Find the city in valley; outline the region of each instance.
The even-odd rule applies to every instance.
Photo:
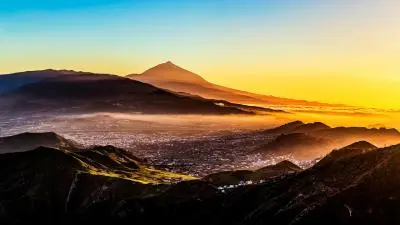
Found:
[[[0,1],[0,224],[88,224],[261,225],[400,225],[400,41],[400,1],[390,0],[339,1],[335,0],[309,1],[282,1],[238,0],[229,1],[85,0],[24,0]]]

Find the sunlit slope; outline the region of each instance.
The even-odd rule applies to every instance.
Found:
[[[136,74],[128,75],[129,78],[151,84],[156,86],[162,88],[177,92],[184,92],[193,95],[198,95],[207,98],[224,100],[236,103],[245,104],[272,105],[288,105],[311,106],[334,106],[330,104],[300,100],[290,99],[252,93],[221,86],[208,82],[200,76],[192,72],[182,68],[169,61],[161,64],[147,70],[141,74]]]
[[[124,150],[116,148],[112,146],[106,146],[104,147],[96,147],[78,151],[74,151],[44,147],[40,147],[34,150],[18,153],[1,154],[2,161],[8,163],[12,169],[15,165],[23,164],[27,167],[40,169],[41,166],[46,167],[51,170],[53,168],[61,169],[64,173],[73,174],[80,173],[103,176],[124,179],[144,184],[157,184],[178,182],[179,181],[195,179],[193,176],[178,174],[155,169],[141,164],[140,160]],[[40,162],[27,160],[34,158],[42,158]],[[17,161],[13,165],[13,158]]]
[[[91,174],[121,178],[144,184],[155,184],[168,183],[195,179],[194,177],[187,175],[173,173],[166,171],[158,170],[142,164],[139,159],[123,149],[116,148],[112,146],[106,146],[102,147],[96,147],[77,152],[71,152],[65,151],[65,153],[80,161],[81,165],[85,168],[82,172]]]

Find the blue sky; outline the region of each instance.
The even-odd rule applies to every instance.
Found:
[[[201,0],[140,0],[0,0],[0,74],[26,70],[53,68],[120,74],[139,73],[157,64],[170,60],[201,75],[212,82],[240,89],[267,94],[337,103],[357,105],[361,97],[375,101],[377,106],[388,107],[400,103],[392,98],[384,98],[379,96],[398,96],[400,81],[398,61],[400,57],[400,1],[396,0]],[[353,81],[357,81],[361,87],[354,94]],[[374,87],[382,85],[386,89],[379,89]]]
[[[290,3],[299,1],[286,1],[285,5],[278,1],[250,0],[216,1],[212,0],[192,1],[165,1],[157,0],[147,1],[111,0],[47,1],[43,0],[7,1],[2,0],[0,4],[0,33],[4,39],[0,40],[3,48],[13,56],[19,57],[20,55],[33,56],[39,52],[43,54],[43,61],[25,64],[24,68],[51,64],[42,62],[50,56],[52,61],[58,59],[65,62],[52,64],[57,67],[68,65],[67,61],[71,62],[70,58],[83,58],[104,57],[127,64],[128,60],[144,69],[150,61],[154,63],[166,60],[178,60],[190,58],[196,60],[204,55],[224,57],[225,45],[227,41],[236,46],[242,45],[249,41],[242,36],[257,37],[252,30],[258,30],[260,26],[267,25],[302,4]],[[119,69],[123,73],[129,69]],[[223,51],[216,51],[219,47]]]

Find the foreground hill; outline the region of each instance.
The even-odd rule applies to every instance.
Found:
[[[16,152],[21,152],[31,150],[43,146],[53,148],[71,149],[81,147],[78,143],[67,139],[52,132],[45,133],[24,133],[12,136],[4,137],[0,137],[0,154]]]
[[[196,193],[196,198],[189,194],[185,197],[180,194],[179,200],[174,198],[175,194],[167,192],[149,199],[133,199],[120,208],[118,212],[126,212],[128,216],[120,217],[121,221],[128,221],[134,219],[143,223],[154,223],[158,221],[151,216],[157,215],[175,224],[185,224],[189,221],[194,224],[312,224],[396,224],[400,218],[395,212],[399,210],[400,154],[399,146],[376,150],[320,165],[290,176],[269,180],[262,184],[244,186],[232,189],[228,189],[223,192],[216,190],[211,194],[212,187],[203,183],[191,184],[190,193]],[[187,186],[177,185],[176,189],[187,190]],[[208,195],[200,195],[205,189]]]
[[[167,89],[172,91],[188,93],[192,95],[198,95],[205,98],[216,99],[220,99],[235,103],[246,104],[273,105],[287,105],[310,106],[333,106],[333,105],[316,102],[312,102],[301,100],[297,100],[257,94],[247,92],[233,89],[213,84],[207,81],[200,76],[194,73],[180,67],[168,61],[147,70],[141,74],[136,74],[128,75],[129,78],[151,84],[161,88]]]
[[[174,184],[172,180],[191,179],[190,177],[161,171],[150,170],[125,151],[111,147],[99,147],[79,152],[71,152],[42,147],[32,151],[0,155],[0,222],[7,224],[26,223],[54,223],[61,224],[96,223],[100,224],[113,223],[158,224],[160,220],[175,224],[264,224],[289,225],[346,224],[350,225],[365,224],[397,224],[400,219],[398,212],[400,208],[400,146],[377,149],[365,142],[359,142],[338,150],[352,153],[343,158],[329,155],[318,164],[311,168],[303,171],[288,161],[260,171],[283,171],[284,176],[272,176],[261,183],[225,188],[224,182],[219,184],[209,183],[206,179],[186,181]],[[288,169],[296,172],[287,174]],[[352,151],[361,148],[366,151]]]
[[[42,79],[35,82],[28,82],[20,86],[16,86],[12,89],[0,95],[0,103],[3,109],[7,109],[11,112],[58,112],[62,113],[97,112],[119,112],[142,113],[150,113],[155,114],[159,113],[208,114],[252,114],[247,110],[243,110],[232,105],[221,105],[212,100],[180,95],[166,91],[144,83],[113,75],[78,72],[52,71],[35,71],[37,72],[27,72],[25,75],[29,77],[33,73],[38,77],[43,73]],[[18,76],[25,76],[21,72]],[[15,75],[10,75],[6,77],[11,77]]]
[[[100,204],[104,201],[110,200],[117,204],[119,200],[127,199],[138,195],[143,196],[165,189],[163,185],[182,180],[193,179],[192,177],[153,169],[141,164],[136,157],[125,151],[111,146],[93,148],[75,152],[44,147],[40,147],[34,150],[18,153],[0,154],[0,201],[2,208],[0,212],[0,222],[15,223],[19,221],[32,221],[43,223],[49,223],[55,218],[61,218],[69,212],[71,216],[79,212],[89,212],[91,204]],[[110,211],[104,213],[111,213],[111,208],[102,208]],[[162,184],[157,186],[147,185],[151,184]],[[46,213],[48,217],[43,216]]]

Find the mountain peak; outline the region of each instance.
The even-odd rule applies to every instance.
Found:
[[[166,62],[159,64],[145,71],[143,74],[150,73],[148,72],[160,71],[164,72],[168,71],[172,71],[176,73],[178,72],[181,73],[183,72],[188,73],[193,73],[180,67],[175,64],[171,61],[166,61]]]
[[[198,75],[190,71],[178,66],[171,61],[166,62],[162,63],[155,66],[138,75],[131,75],[130,77],[144,82],[151,83],[187,83],[208,84],[208,82]]]
[[[170,67],[168,68],[183,69],[181,68],[175,64],[171,61],[167,61],[165,62],[160,64],[152,68],[162,67],[166,68]]]

